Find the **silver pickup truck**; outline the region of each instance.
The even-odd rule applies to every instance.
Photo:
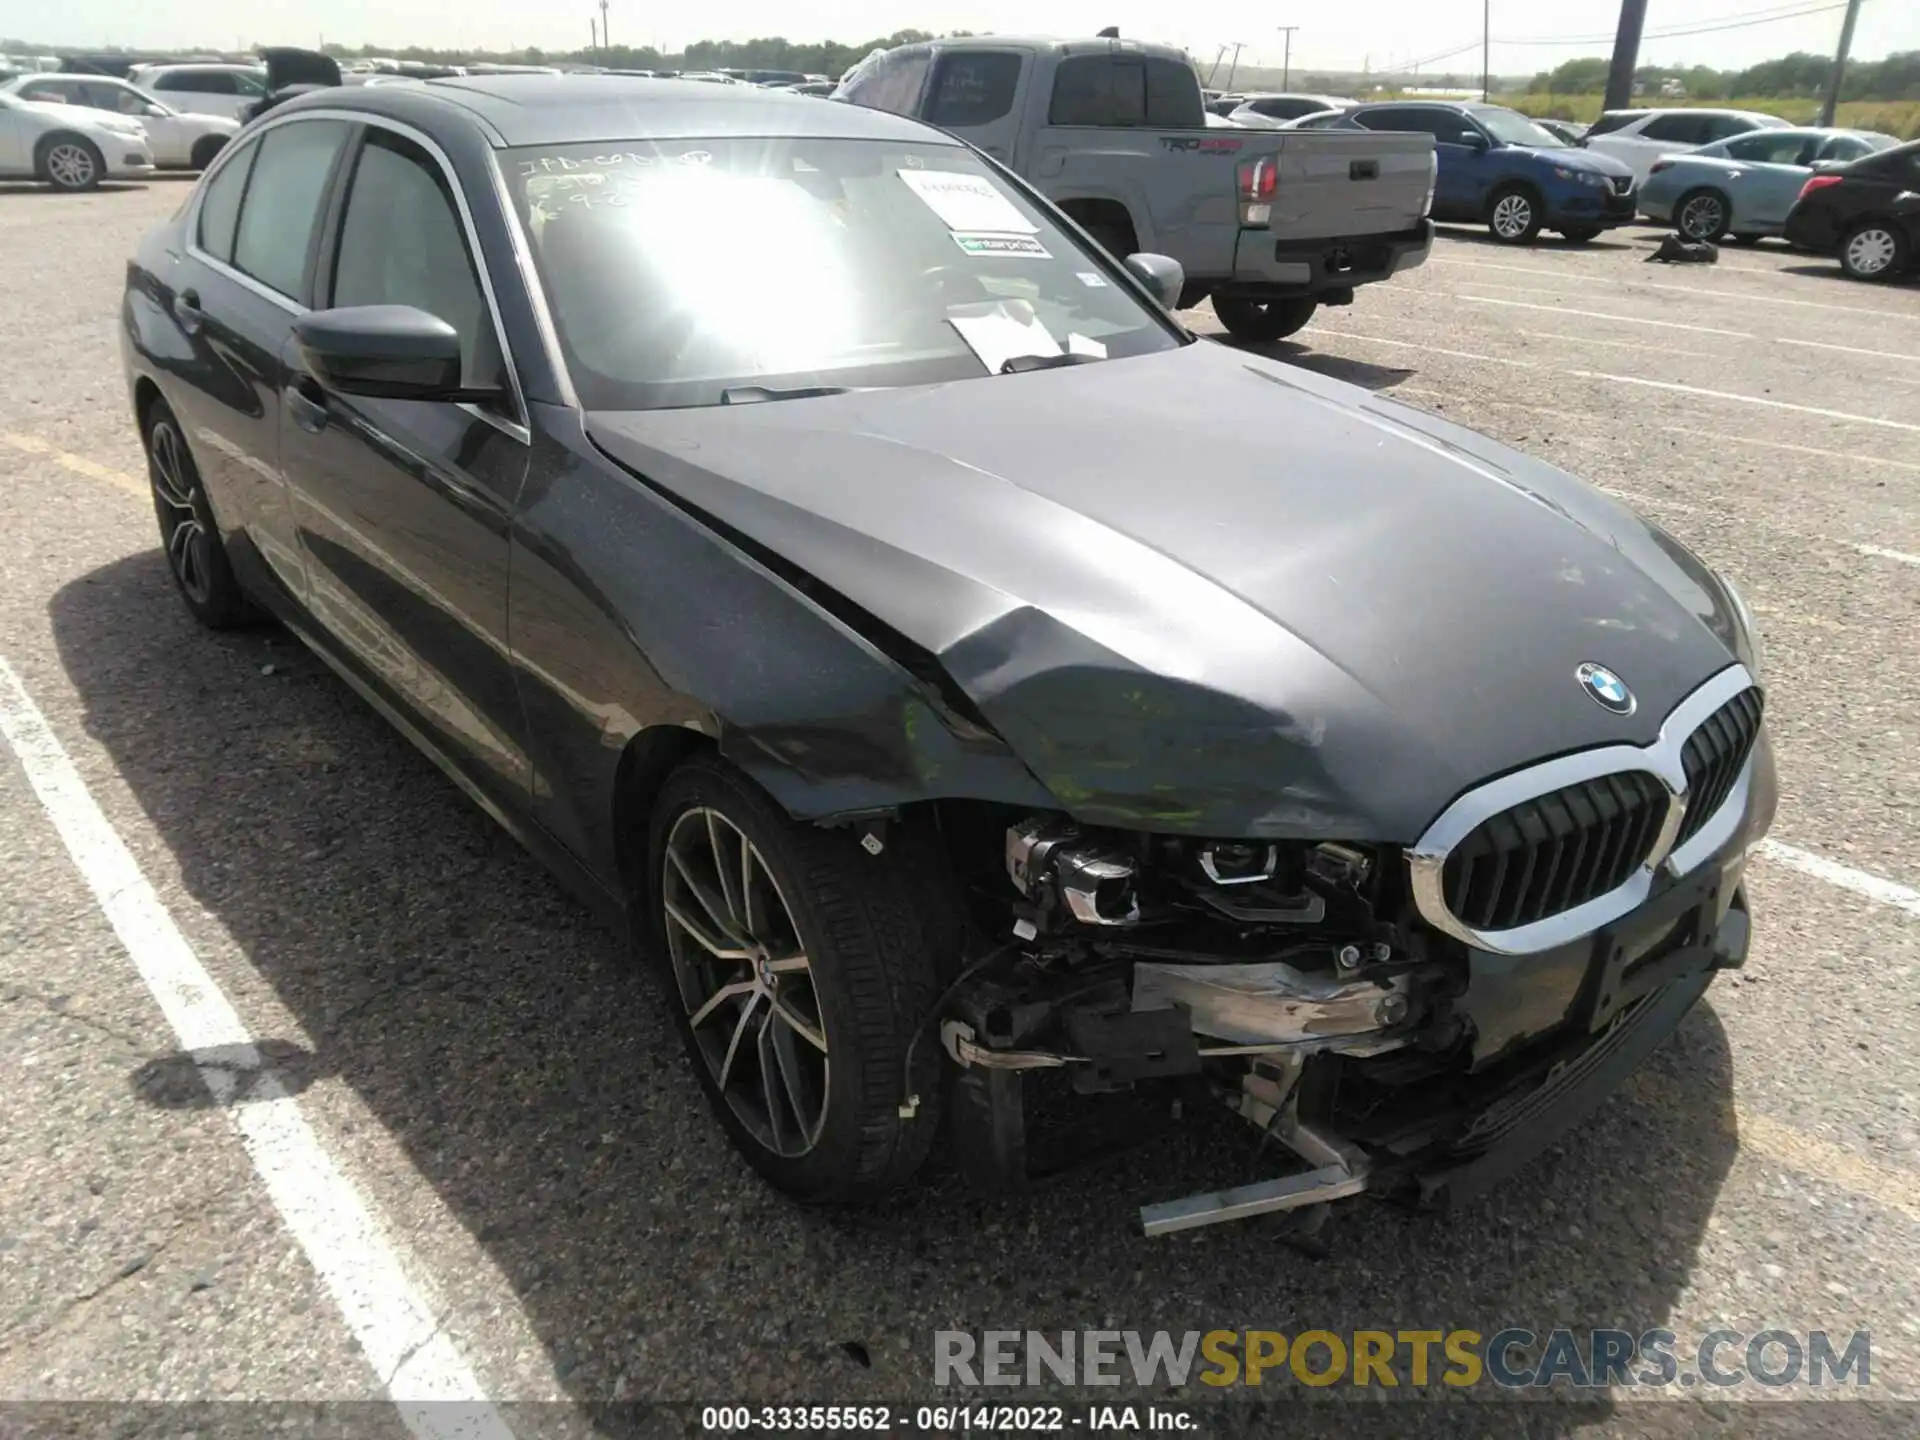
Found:
[[[1430,204],[1435,172],[1433,141],[1428,135],[1316,130],[1256,131],[1208,124],[1198,77],[1189,59],[1177,49],[1108,37],[1078,40],[975,36],[925,42],[874,53],[845,76],[833,98],[914,117],[954,133],[1025,178],[1116,256],[1151,250],[1179,260],[1188,280],[1181,307],[1211,298],[1220,321],[1233,335],[1252,340],[1274,340],[1304,327],[1319,304],[1350,304],[1355,288],[1424,263],[1431,246]]]

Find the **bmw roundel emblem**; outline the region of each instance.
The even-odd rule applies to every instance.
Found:
[[[1633,713],[1637,703],[1631,690],[1614,672],[1596,663],[1588,662],[1580,665],[1575,672],[1576,680],[1591,698],[1605,710],[1623,716]]]

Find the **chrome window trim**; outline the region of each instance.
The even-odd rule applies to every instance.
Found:
[[[322,107],[272,117],[260,122],[246,144],[224,147],[214,166],[209,167],[196,187],[184,225],[186,251],[192,257],[297,317],[311,313],[310,309],[200,249],[197,242],[200,211],[207,188],[234,152],[259,144],[270,130],[307,119],[333,119],[390,131],[419,145],[435,161],[453,196],[494,331],[514,412],[512,417],[495,414],[468,402],[455,402],[457,408],[525,445],[531,445],[528,409],[490,275],[466,195],[446,153],[429,135],[405,123],[365,111]]]
[[[1751,752],[1721,809],[1683,846],[1674,848],[1688,800],[1683,759],[1684,745],[1698,727],[1728,701],[1758,683],[1744,665],[1734,664],[1696,688],[1668,713],[1654,741],[1647,746],[1613,745],[1582,751],[1512,772],[1465,793],[1445,809],[1406,853],[1414,899],[1422,916],[1439,930],[1479,949],[1502,954],[1533,954],[1578,939],[1631,912],[1647,899],[1662,865],[1677,877],[1697,867],[1729,839],[1747,810],[1754,759]],[[1580,782],[1631,771],[1651,773],[1668,791],[1667,813],[1648,854],[1628,879],[1615,889],[1571,909],[1530,924],[1497,931],[1478,930],[1453,915],[1444,897],[1443,870],[1451,851],[1484,821],[1522,802]]]
[[[493,188],[508,230],[509,242],[535,322],[545,359],[556,381],[559,401],[563,406],[577,411],[581,408],[558,337],[558,333],[532,251],[531,242],[513,200],[502,162],[501,149],[513,147],[496,146],[491,157]]]

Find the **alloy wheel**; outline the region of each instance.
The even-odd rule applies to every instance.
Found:
[[[1724,232],[1726,221],[1725,207],[1718,198],[1710,195],[1700,195],[1692,198],[1682,209],[1678,228],[1691,241],[1714,240]]]
[[[807,1154],[817,1143],[826,1119],[829,1081],[828,1038],[810,964],[791,911],[764,856],[741,829],[716,808],[691,807],[675,819],[664,844],[659,893],[674,976],[696,1045],[717,1087],[744,1128],[773,1153],[790,1158]]]
[[[152,427],[149,440],[150,482],[157,501],[168,562],[181,589],[195,604],[208,604],[212,584],[209,537],[195,504],[197,484],[187,461],[184,444],[170,420],[161,420]]]
[[[1526,233],[1532,222],[1531,204],[1524,195],[1511,194],[1499,199],[1491,216],[1495,233],[1506,239],[1516,238]]]
[[[1850,237],[1846,244],[1845,257],[1849,269],[1858,275],[1871,276],[1881,274],[1893,262],[1897,249],[1895,238],[1889,230],[1877,226],[1862,229]]]
[[[50,176],[61,187],[69,189],[82,189],[93,182],[96,172],[94,159],[86,149],[76,144],[64,143],[54,146],[47,154],[47,169]]]

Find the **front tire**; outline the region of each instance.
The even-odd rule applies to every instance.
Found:
[[[1307,325],[1318,309],[1317,301],[1307,297],[1293,297],[1264,300],[1216,295],[1213,300],[1215,314],[1225,329],[1238,339],[1259,343],[1272,342],[1292,335]]]
[[[1730,206],[1724,195],[1713,189],[1699,189],[1684,195],[1674,211],[1676,229],[1682,238],[1690,242],[1717,242],[1727,231],[1731,216]]]
[[[1487,217],[1489,232],[1497,242],[1516,245],[1532,243],[1541,229],[1543,217],[1541,204],[1537,195],[1527,186],[1509,185],[1495,192],[1489,202]]]
[[[1842,240],[1839,250],[1840,266],[1851,279],[1883,282],[1905,271],[1911,259],[1909,244],[1903,232],[1889,221],[1871,220],[1855,225]]]
[[[714,756],[685,763],[666,780],[655,803],[650,833],[650,937],[672,993],[677,1024],[702,1087],[737,1150],[775,1187],[805,1203],[869,1202],[907,1183],[927,1157],[939,1116],[940,1045],[930,1033],[915,1046],[911,1088],[922,1100],[914,1118],[901,1118],[908,1048],[938,997],[941,966],[958,961],[959,934],[929,925],[928,863],[901,827],[892,827],[879,854],[869,854],[851,831],[795,822],[742,773]]]
[[[189,168],[198,171],[204,171],[218,155],[226,144],[226,137],[211,135],[204,136],[193,144],[189,160]]]
[[[43,180],[57,190],[74,193],[95,189],[106,175],[105,162],[97,146],[83,136],[68,134],[55,134],[42,143],[38,156],[37,170]]]
[[[156,399],[148,410],[144,437],[153,502],[170,574],[187,608],[202,625],[215,630],[237,629],[251,622],[256,614],[233,573],[196,466],[179,423],[165,402]]]

